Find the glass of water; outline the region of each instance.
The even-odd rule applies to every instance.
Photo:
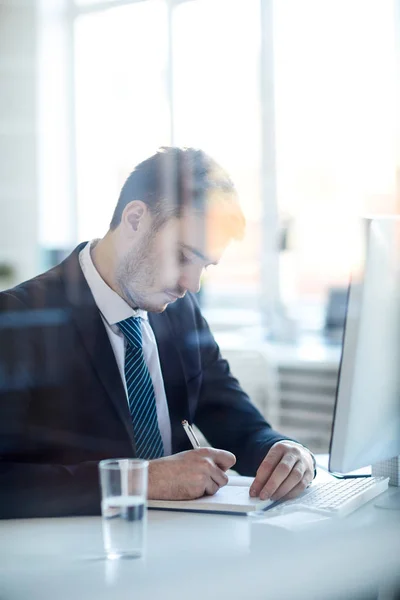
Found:
[[[99,466],[102,500],[101,504],[104,545],[107,557],[111,559],[128,558],[136,558],[142,556],[144,552],[147,520],[147,495],[148,473],[148,461],[139,459],[112,459],[100,461]]]

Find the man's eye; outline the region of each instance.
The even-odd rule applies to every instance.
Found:
[[[188,264],[190,261],[190,259],[181,251],[179,251],[179,260],[180,264]]]

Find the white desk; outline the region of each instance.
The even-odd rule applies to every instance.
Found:
[[[400,514],[375,508],[372,501],[347,519],[301,533],[288,532],[270,527],[260,536],[260,526],[249,517],[155,511],[149,511],[147,554],[144,559],[107,562],[102,556],[101,518],[40,519],[0,521],[0,600],[58,600],[115,599],[119,598],[176,600],[180,598],[191,600],[217,598],[221,599],[268,598],[275,600],[294,598],[333,598],[342,593],[344,598],[355,597],[357,591],[383,580],[387,582],[400,574]]]

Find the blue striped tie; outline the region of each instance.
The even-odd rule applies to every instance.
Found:
[[[127,340],[125,359],[125,374],[128,397],[129,407],[133,425],[136,448],[136,454],[138,458],[152,459],[164,456],[164,448],[158,424],[154,389],[148,368],[145,362],[142,347],[142,335],[140,317],[131,317],[117,324]]]

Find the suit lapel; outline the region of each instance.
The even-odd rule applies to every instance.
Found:
[[[61,265],[62,278],[66,289],[67,297],[72,306],[72,317],[96,374],[102,383],[113,404],[116,411],[124,425],[132,445],[134,446],[133,429],[125,392],[113,351],[106,330],[95,302],[79,265],[78,254],[85,244],[81,244]]]

